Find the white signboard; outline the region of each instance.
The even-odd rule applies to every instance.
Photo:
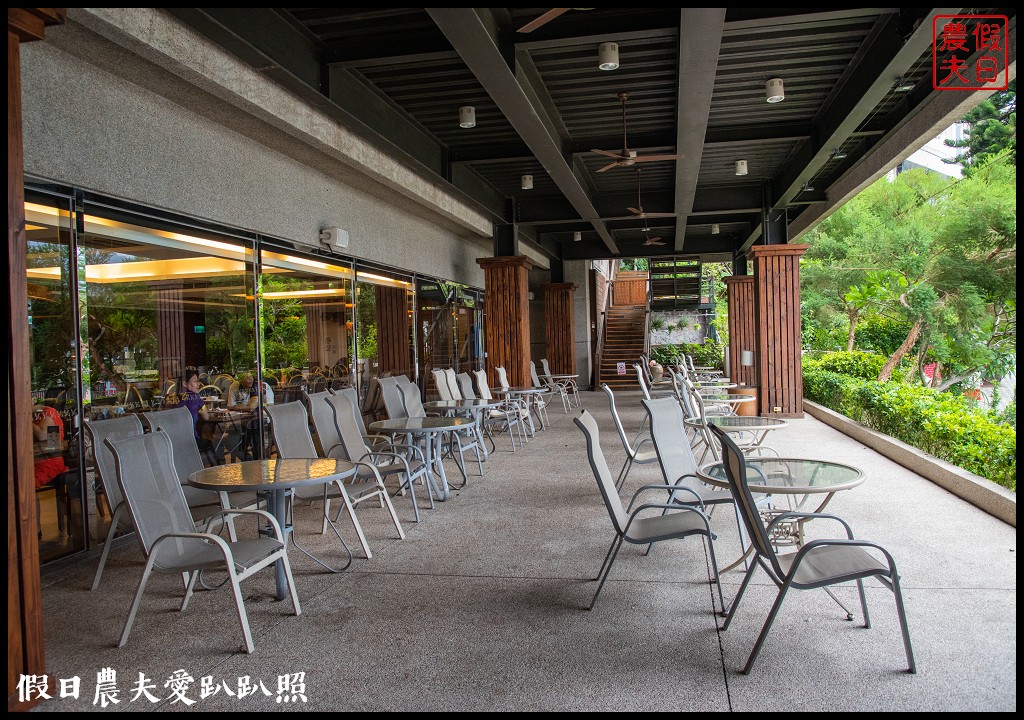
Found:
[[[626,375],[626,362],[617,362],[617,375]]]

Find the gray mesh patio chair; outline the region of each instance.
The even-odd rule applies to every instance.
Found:
[[[295,615],[300,615],[301,610],[291,571],[282,530],[271,513],[259,510],[226,510],[221,515],[257,515],[273,530],[273,536],[229,542],[209,531],[215,517],[208,520],[204,531],[197,532],[173,463],[171,443],[165,432],[157,431],[145,435],[105,441],[114,458],[118,481],[139,542],[146,559],[146,564],[118,644],[120,648],[126,644],[140,606],[145,589],[152,573],[182,574],[187,579],[180,611],[186,610],[202,570],[217,569],[227,573],[247,653],[253,653],[254,646],[240,585],[241,581],[278,561],[282,562]]]
[[[457,373],[456,378],[462,399],[476,399],[477,397],[474,387],[473,379],[468,372]]]
[[[447,440],[449,451],[456,462],[463,477],[463,484],[469,479],[465,469],[465,450],[471,450],[475,453],[478,465],[479,475],[483,476],[482,455],[482,447],[479,433],[475,427],[467,426],[467,431],[453,431],[447,434]],[[402,389],[404,404],[408,417],[417,418],[427,417],[428,414],[423,406],[419,391],[414,385]],[[457,450],[459,454],[457,459],[453,453]]]
[[[334,396],[325,398],[323,403],[332,416],[331,420],[339,437],[341,456],[351,461],[372,464],[382,479],[398,475],[400,482],[396,494],[409,490],[416,523],[421,522],[415,491],[415,482],[428,483],[428,469],[425,464],[421,450],[415,446],[393,443],[377,444],[370,448],[362,434],[362,423],[357,413],[355,404],[350,396],[340,393]],[[356,478],[356,482],[371,473],[362,468]],[[434,509],[433,495],[428,487],[429,508]]]
[[[613,526],[615,535],[596,579],[599,584],[588,609],[592,609],[623,543],[647,545],[666,540],[683,538],[696,535],[705,537],[721,605],[724,610],[724,605],[709,520],[701,507],[682,505],[669,501],[677,489],[675,485],[653,484],[640,486],[625,508],[617,492],[601,447],[598,426],[592,415],[585,409],[572,419],[586,437],[588,458]],[[635,505],[643,494],[651,491],[665,493],[664,502],[645,502]]]
[[[524,425],[525,434],[529,437],[535,436],[535,428],[528,401],[522,398],[514,400],[509,400],[519,406],[520,415]],[[503,388],[510,388],[506,370],[503,366],[496,366],[495,371],[498,382],[498,387]]]
[[[697,473],[697,464],[685,433],[682,410],[675,398],[660,398],[641,401],[649,414],[652,440],[665,483],[681,489],[673,497],[673,501],[685,504],[698,503],[702,508],[720,505],[730,505],[734,511],[741,544],[743,540],[743,529],[733,494],[727,490],[719,490],[711,488],[701,481]]]
[[[649,435],[641,438],[634,448],[627,437],[616,407],[614,394],[611,388],[606,384],[602,383],[601,388],[608,397],[612,417],[626,454],[626,459],[616,479],[616,489],[620,491],[633,464],[649,464],[657,461],[657,454],[653,448],[642,450],[643,446],[651,442]]]
[[[246,508],[253,509],[258,506],[258,497],[255,492],[245,491],[222,493],[196,488],[188,484],[188,479],[191,474],[205,467],[199,452],[194,433],[193,422],[190,411],[183,406],[172,409],[142,413],[143,424],[152,432],[161,431],[165,432],[172,445],[173,460],[184,495],[196,519],[202,519],[217,511],[232,508]],[[236,539],[233,523],[228,516],[229,535],[232,540]]]
[[[575,381],[570,378],[555,379],[546,358],[542,358],[541,362],[543,373],[542,378],[545,382],[553,391],[558,393],[562,400],[565,412],[572,408],[574,401],[576,406],[580,405],[578,391]]]
[[[395,378],[391,377],[377,378],[378,384],[382,401],[389,419],[400,419],[408,416],[403,399],[402,391]]]
[[[549,419],[547,409],[548,401],[538,395],[531,400],[541,417],[542,425],[546,428],[549,424]],[[561,392],[556,388],[552,387],[551,384],[542,382],[538,375],[535,362],[531,360],[529,364],[530,368],[532,387],[537,388],[548,388],[555,392]]]
[[[455,398],[452,393],[443,370],[439,368],[435,368],[431,372],[436,391],[441,400],[454,400]]]
[[[98,588],[109,554],[113,540],[118,530],[132,530],[132,524],[117,480],[115,459],[110,449],[105,443],[106,439],[117,440],[143,435],[143,426],[137,414],[132,414],[106,420],[88,422],[83,425],[92,449],[96,473],[102,486],[112,513],[109,527],[90,590],[94,590]]]
[[[451,395],[451,399],[457,400],[464,399],[457,379],[457,375],[453,368],[444,368],[441,372],[448,386]]]
[[[322,457],[348,459],[343,450],[340,437],[335,424],[333,412],[326,400],[335,393],[324,391],[305,394],[305,402],[316,437],[318,454]]]
[[[472,400],[479,399],[475,390],[473,379],[469,372],[461,372],[456,375],[456,379],[461,395],[463,399]],[[490,419],[490,409],[486,412],[481,411],[478,420],[478,429],[482,434],[479,438],[482,444],[485,440],[490,441],[492,446],[491,451],[495,451],[496,447],[490,432],[492,425],[489,421]]]
[[[516,449],[515,436],[512,429],[515,428],[520,440],[520,447],[522,447],[525,441],[522,424],[522,410],[519,405],[509,400],[504,400],[499,407],[487,410],[483,419],[484,426],[488,433],[495,429],[498,433],[508,431],[513,453]],[[489,387],[485,370],[477,370],[472,372],[475,378],[477,393],[481,399],[490,400],[494,399]]]
[[[871,628],[863,580],[868,577],[876,577],[894,596],[909,672],[917,673],[900,585],[900,578],[893,558],[889,552],[875,543],[856,539],[849,524],[835,515],[820,513],[789,512],[775,516],[766,528],[762,521],[748,483],[744,455],[738,446],[719,428],[711,427],[721,444],[724,467],[729,484],[756,552],[755,559],[747,571],[722,627],[723,632],[728,629],[756,569],[761,566],[779,590],[768,616],[756,640],[742,672],[749,673],[789,589],[804,590],[829,587],[839,583],[856,581],[866,628]],[[812,540],[803,544],[797,552],[779,555],[774,550],[770,537],[773,527],[780,522],[791,521],[796,518],[834,520],[845,530],[846,538]]]
[[[367,559],[373,556],[353,506],[364,501],[377,498],[381,507],[387,507],[400,539],[405,537],[400,521],[391,503],[382,480],[371,465],[363,465],[372,478],[351,483],[332,482],[317,486],[298,486],[292,489],[292,514],[294,518],[294,502],[296,498],[313,503],[319,501],[323,503],[322,535],[330,527],[348,553],[351,563],[351,552],[330,516],[330,500],[340,500],[354,527],[357,537]],[[271,430],[280,458],[319,458],[309,428],[308,412],[300,400],[266,407],[271,419]],[[307,555],[331,571],[338,572],[344,568],[334,569],[304,549],[296,542],[296,546]]]

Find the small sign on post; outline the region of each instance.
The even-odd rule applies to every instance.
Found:
[[[626,362],[617,362],[617,375],[626,375]]]

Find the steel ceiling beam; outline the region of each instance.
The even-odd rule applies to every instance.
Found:
[[[683,8],[680,13],[680,40],[678,44],[676,114],[677,118],[676,143],[676,165],[674,197],[675,213],[683,221],[678,223],[675,239],[675,252],[682,252],[686,234],[686,218],[693,209],[715,82],[726,12],[726,8]]]
[[[427,8],[428,13],[505,116],[514,127],[580,217],[590,221],[610,252],[617,254],[618,248],[584,186],[561,151],[566,139],[556,134],[552,121],[530,98],[538,96],[534,89],[524,87],[509,64],[509,48],[499,41],[500,30],[493,17],[485,11],[469,8]]]
[[[840,146],[858,130],[888,93],[892,92],[895,80],[905,75],[928,50],[932,43],[932,20],[936,15],[955,14],[961,8],[932,8],[926,13],[918,26],[905,38],[901,33],[900,14],[887,14],[879,18],[874,30],[834,88],[815,120],[813,137],[803,144],[773,179],[771,205],[765,208],[767,212],[774,213],[786,208],[801,192],[804,185],[830,160],[833,149]],[[761,237],[761,227],[756,227],[745,240],[741,249],[745,251]]]

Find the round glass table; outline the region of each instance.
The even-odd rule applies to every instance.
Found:
[[[778,515],[790,512],[819,513],[825,508],[837,492],[848,490],[858,486],[864,482],[864,473],[854,466],[823,460],[782,457],[744,457],[748,487],[755,496],[771,496],[771,500],[759,510],[766,525]],[[804,525],[810,519],[798,517],[789,522],[781,521],[773,526],[770,536],[774,546],[802,546],[804,541]],[[700,466],[697,475],[711,486],[730,488],[723,462],[717,461]],[[744,544],[746,549],[740,559],[725,569],[731,569],[743,562],[753,550]],[[813,510],[806,509],[812,498],[821,500]],[[775,496],[783,496],[782,508],[774,500]]]

